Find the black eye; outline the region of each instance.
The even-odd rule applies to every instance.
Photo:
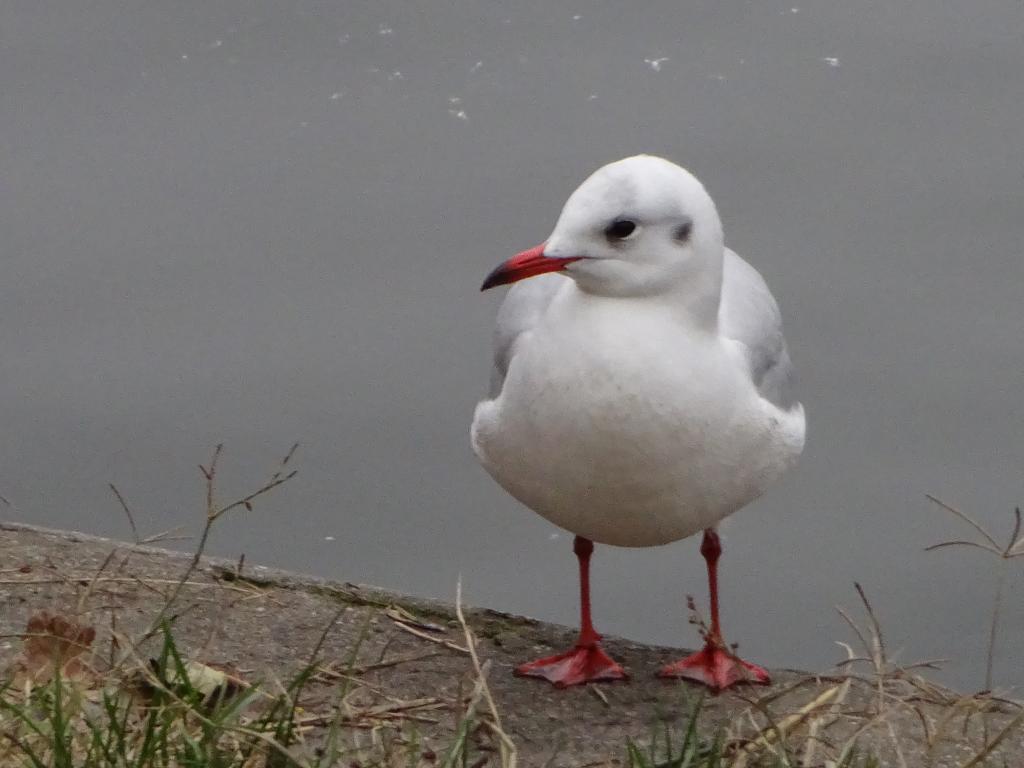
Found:
[[[674,233],[675,239],[679,242],[685,242],[689,239],[692,232],[693,225],[691,221],[687,221],[676,229]]]
[[[622,240],[630,236],[636,229],[636,223],[627,219],[620,219],[611,223],[605,230],[605,235],[609,240],[614,241]]]

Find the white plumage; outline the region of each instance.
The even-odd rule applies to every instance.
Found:
[[[657,158],[638,156],[604,167],[587,180],[568,202],[543,252],[586,257],[566,267],[564,274],[540,275],[512,286],[498,314],[491,398],[478,404],[472,426],[472,445],[483,466],[508,492],[553,523],[594,541],[621,546],[648,546],[668,543],[710,527],[758,496],[799,457],[804,441],[804,412],[792,393],[792,371],[776,303],[759,272],[721,243],[721,225],[713,203],[697,180],[678,166]],[[611,221],[635,220],[640,236],[634,244],[607,243],[604,233]],[[678,243],[671,235],[687,223],[692,229],[687,243]]]

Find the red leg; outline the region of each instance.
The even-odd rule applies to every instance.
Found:
[[[711,609],[711,625],[705,636],[705,645],[701,650],[682,660],[663,667],[658,676],[673,678],[683,678],[699,682],[717,691],[738,683],[767,684],[771,681],[766,670],[759,666],[742,660],[727,647],[722,638],[719,619],[717,565],[721,552],[720,540],[716,532],[710,528],[705,530],[700,551],[706,561],[708,576]]]
[[[594,546],[590,540],[577,536],[574,542],[574,550],[579,562],[581,625],[579,637],[573,650],[520,665],[515,671],[516,675],[544,678],[558,687],[563,687],[597,681],[623,680],[627,677],[622,667],[609,657],[600,646],[601,637],[594,629],[591,619],[589,577],[589,565]]]

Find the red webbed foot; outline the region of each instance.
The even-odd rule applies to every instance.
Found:
[[[770,683],[769,673],[760,666],[744,661],[719,643],[708,641],[703,649],[677,662],[667,665],[660,670],[659,677],[688,679],[706,685],[714,691],[719,691],[736,684],[756,684],[765,685]]]
[[[523,664],[515,669],[515,675],[541,678],[547,680],[560,688],[592,682],[623,680],[628,677],[622,667],[604,652],[600,645],[595,643],[587,646],[577,646],[567,652]]]

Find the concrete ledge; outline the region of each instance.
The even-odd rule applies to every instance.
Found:
[[[323,642],[320,666],[326,671],[310,686],[306,709],[330,708],[342,669],[350,662],[358,673],[350,704],[370,711],[385,701],[430,702],[408,712],[426,743],[441,747],[452,735],[475,681],[470,660],[459,648],[466,642],[450,603],[411,597],[370,586],[337,582],[247,563],[240,574],[234,562],[206,557],[184,587],[173,610],[175,636],[183,650],[199,662],[231,664],[251,680],[284,680],[308,663],[311,652],[333,616],[339,616]],[[756,737],[748,716],[767,709],[776,723],[801,712],[805,715],[786,737],[799,745],[812,719],[830,743],[839,744],[863,728],[878,705],[876,681],[845,683],[836,673],[817,676],[791,670],[775,670],[771,687],[740,687],[715,697],[692,685],[655,679],[655,670],[686,652],[606,637],[605,648],[631,672],[631,681],[562,690],[510,674],[516,663],[569,647],[576,630],[482,608],[465,609],[482,657],[491,663],[489,682],[506,730],[518,745],[521,766],[591,766],[624,764],[626,739],[644,741],[663,723],[680,721],[703,698],[706,730],[725,727],[738,739]],[[104,655],[113,623],[123,633],[143,632],[192,560],[190,554],[16,523],[0,523],[0,646],[4,667],[20,653],[18,637],[31,614],[44,609],[73,615],[97,628],[96,654]],[[985,735],[977,709],[988,707],[988,738],[1016,717],[1017,709],[976,698],[962,698],[938,688],[917,690],[904,680],[886,678],[884,712],[857,740],[863,749],[876,751],[884,765],[900,765],[897,746],[908,766],[960,766],[983,748]],[[1024,765],[1024,732],[1016,727],[992,754],[1010,765]],[[941,730],[930,746],[921,725],[922,717]],[[398,730],[409,724],[396,717],[379,725]]]

